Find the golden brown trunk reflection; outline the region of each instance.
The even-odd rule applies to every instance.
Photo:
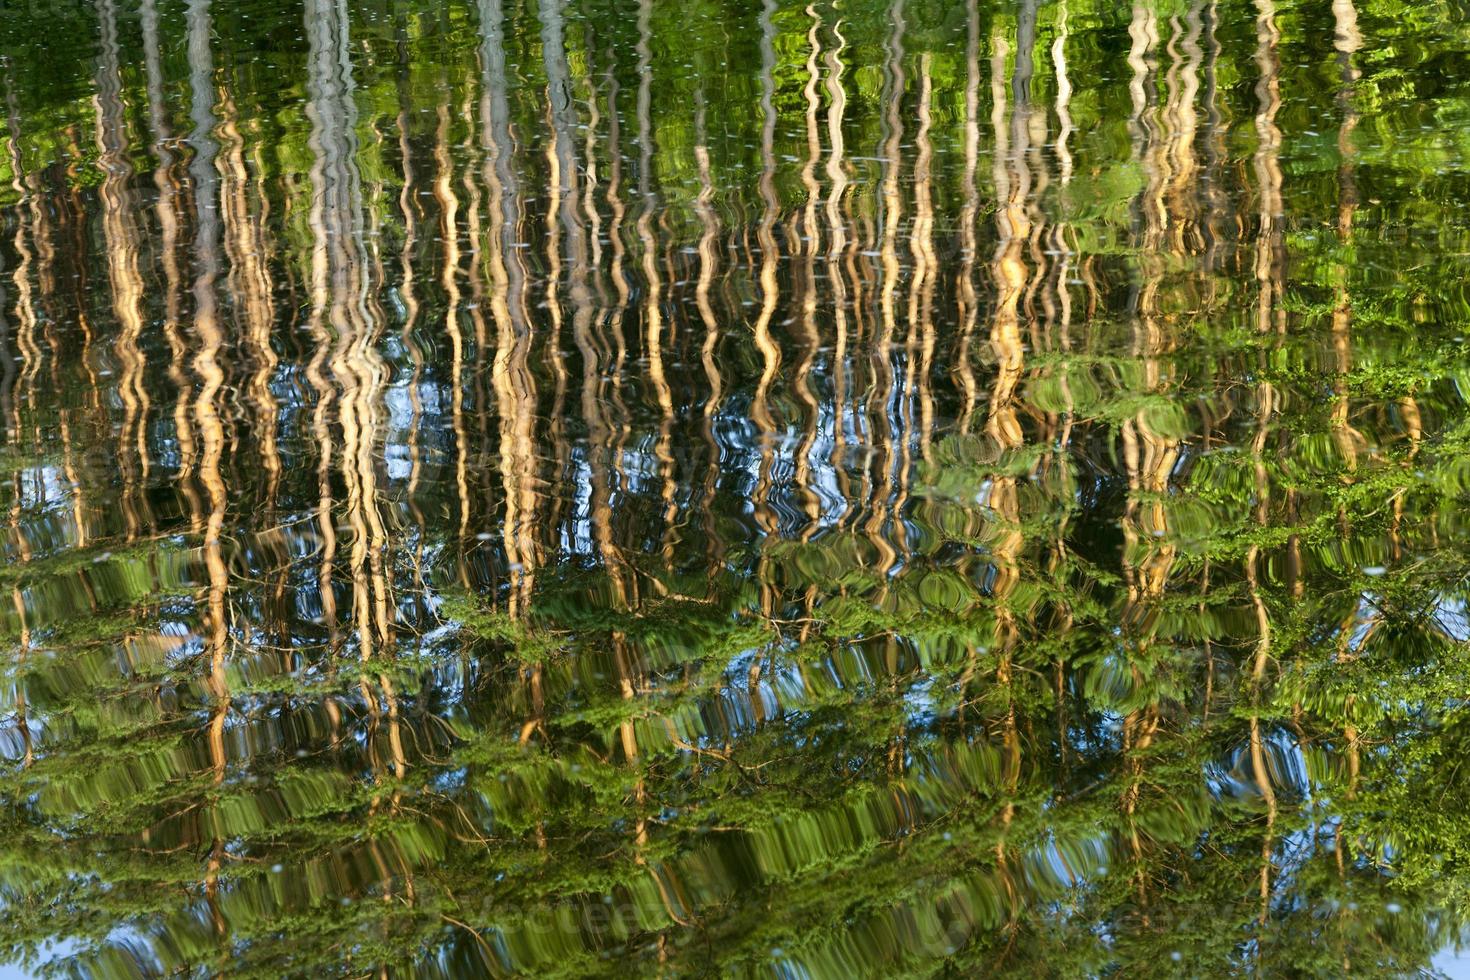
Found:
[[[935,0],[732,0],[700,4],[574,0],[282,4],[92,0],[0,13],[0,507],[5,512],[0,699],[0,954],[73,976],[1009,975],[1111,976],[1448,972],[1467,921],[1464,655],[1470,652],[1470,399],[1465,50],[1470,39],[1449,5],[1261,0],[939,2]]]

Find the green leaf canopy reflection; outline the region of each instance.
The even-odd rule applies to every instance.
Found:
[[[0,592],[0,956],[58,976],[1017,976],[1410,975],[1452,968],[1470,916],[1470,521],[1461,516],[1470,492],[1470,12],[1460,0],[819,1],[491,0],[91,0],[0,6],[0,497],[5,523]]]

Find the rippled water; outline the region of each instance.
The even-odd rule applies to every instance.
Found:
[[[0,6],[0,514],[0,960],[78,976],[872,975],[1392,975],[1451,970],[1470,917],[1470,521],[1470,10],[1462,0],[985,0],[292,0],[77,0]]]

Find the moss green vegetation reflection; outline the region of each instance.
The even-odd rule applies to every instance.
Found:
[[[0,643],[0,960],[59,976],[1404,976],[1453,969],[1470,913],[1470,121],[1470,8],[1461,0],[690,0],[90,0],[0,3]]]

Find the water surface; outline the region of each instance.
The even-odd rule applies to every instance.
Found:
[[[84,0],[32,5],[0,2],[0,892],[0,959],[72,976],[953,975],[1401,975],[1452,967],[1470,915],[1470,520],[1470,11],[1461,0],[819,0]]]

